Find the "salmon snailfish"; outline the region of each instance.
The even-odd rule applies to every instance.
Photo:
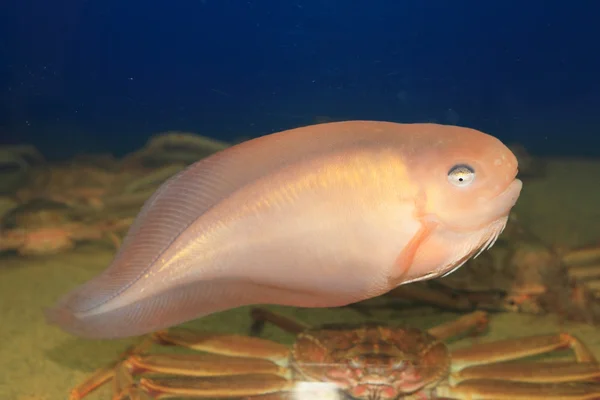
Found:
[[[55,307],[46,311],[48,321],[75,335],[90,338],[118,338],[145,334],[219,311],[252,304],[274,304],[305,307],[329,307],[340,306],[377,296],[405,283],[442,276],[454,270],[478,252],[490,247],[504,228],[509,213],[520,193],[521,183],[517,178],[517,160],[511,151],[496,138],[473,129],[433,124],[405,124],[369,121],[347,121],[308,126],[267,135],[233,146],[195,163],[165,182],[142,208],[111,265],[104,272],[66,295]]]

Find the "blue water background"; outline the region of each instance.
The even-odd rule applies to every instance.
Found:
[[[269,0],[259,1],[209,0],[174,0],[170,1],[110,0],[5,0],[0,7],[0,143],[33,143],[49,157],[59,158],[90,151],[109,152],[121,155],[141,147],[150,135],[165,130],[187,130],[226,140],[246,138],[314,122],[319,115],[335,119],[375,119],[405,122],[432,121],[470,126],[489,132],[508,142],[520,142],[537,155],[600,156],[600,24],[600,2],[591,0],[559,1],[385,0]]]

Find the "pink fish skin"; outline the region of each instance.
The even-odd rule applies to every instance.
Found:
[[[522,184],[517,178],[517,160],[511,151],[496,138],[469,128],[431,124],[404,124],[370,121],[346,121],[308,126],[271,134],[233,146],[194,164],[164,183],[142,208],[111,265],[104,272],[66,295],[55,307],[46,311],[47,319],[71,334],[89,338],[116,338],[141,335],[223,310],[251,304],[275,304],[305,307],[329,307],[340,306],[377,296],[405,283],[438,277],[454,270],[479,251],[489,248],[504,228],[509,212],[520,195]]]

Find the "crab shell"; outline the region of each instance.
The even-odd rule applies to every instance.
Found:
[[[428,333],[412,328],[391,328],[375,324],[367,324],[350,330],[347,325],[328,325],[318,330],[310,330],[299,334],[291,353],[293,370],[305,381],[330,381],[355,398],[360,399],[394,399],[402,395],[437,385],[439,381],[447,377],[450,366],[450,357],[446,346]]]

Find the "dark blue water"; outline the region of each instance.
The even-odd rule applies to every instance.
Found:
[[[166,130],[188,130],[227,140],[258,135],[314,122],[316,115],[340,119],[378,119],[404,122],[433,121],[469,126],[484,130],[510,142],[520,141],[534,153],[600,157],[600,118],[600,42],[600,1],[518,1],[382,0],[360,1],[337,0],[283,1],[186,0],[166,1],[114,0],[91,1],[3,0],[0,13],[0,142],[31,142],[50,157],[62,157],[85,151],[108,151],[121,154],[142,146],[150,134]]]

